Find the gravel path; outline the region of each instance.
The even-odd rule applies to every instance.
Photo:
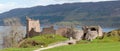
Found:
[[[52,48],[61,46],[68,45],[70,45],[67,43],[71,42],[75,42],[75,40],[66,40],[68,41],[61,42],[51,45],[47,47],[40,48],[36,50],[33,51],[40,51]]]

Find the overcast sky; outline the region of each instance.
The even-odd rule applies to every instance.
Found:
[[[20,8],[31,7],[39,5],[43,5],[46,6],[44,5],[57,4],[69,3],[78,2],[93,2],[106,1],[112,1],[110,0],[0,0],[0,13],[8,11],[15,8]]]

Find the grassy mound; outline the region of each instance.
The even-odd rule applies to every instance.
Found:
[[[115,30],[108,32],[108,36],[120,36],[120,29],[116,29],[118,30]]]
[[[46,46],[52,43],[63,41],[68,39],[66,38],[65,38],[59,35],[51,34],[47,34],[43,35],[37,36],[34,37],[25,39],[24,43],[23,41],[19,48],[8,48],[1,50],[0,51],[32,51],[36,49],[41,47],[42,46]]]
[[[106,34],[105,38],[109,39],[113,41],[120,41],[120,29],[115,30],[111,31]]]
[[[28,38],[19,46],[23,48],[33,47],[37,47],[46,46],[52,43],[53,43],[66,40],[67,38],[62,37],[62,36],[51,34],[45,34],[47,35],[42,35],[31,38]]]

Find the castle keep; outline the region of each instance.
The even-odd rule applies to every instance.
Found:
[[[41,30],[40,29],[40,21],[38,20],[34,20],[28,17],[26,17],[26,21],[27,23],[26,27],[27,31],[27,37],[31,37],[37,35],[38,35]]]

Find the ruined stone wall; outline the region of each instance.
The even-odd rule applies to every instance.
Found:
[[[55,34],[56,32],[56,31],[52,25],[51,27],[43,28],[42,32],[40,33],[45,34]]]
[[[99,26],[84,26],[83,28],[84,34],[84,38],[87,40],[92,40],[96,38],[97,37],[102,37],[103,36],[103,32],[101,27]]]
[[[60,29],[56,30],[56,34],[66,37],[67,37],[68,28],[58,28]]]
[[[98,25],[99,30],[98,28],[98,34],[99,32],[98,36],[101,37],[103,36],[103,31],[101,27],[99,26]]]
[[[31,37],[40,35],[41,34],[58,34],[65,37],[69,37],[67,38],[71,37],[77,40],[81,40],[84,39],[88,40],[92,40],[96,38],[98,36],[102,37],[103,35],[102,28],[99,26],[86,26],[82,27],[82,31],[80,30],[76,30],[69,28],[67,28],[63,27],[56,30],[55,30],[53,26],[45,28],[43,28],[42,32],[40,29],[40,24],[39,20],[33,20],[29,18],[27,18],[27,37]]]
[[[86,33],[85,39],[91,41],[94,39],[98,36],[98,32],[96,31],[89,31],[88,29],[87,35]]]
[[[27,17],[26,20],[27,18],[26,22],[27,20],[27,28],[26,26],[27,30],[27,36],[32,36],[32,33],[30,33],[33,28],[34,32],[40,32],[40,24],[39,20],[33,20]],[[33,32],[33,34],[34,34],[34,33]]]
[[[82,31],[84,30],[77,30],[77,29],[73,31],[76,33],[73,34],[73,38],[77,40],[78,41],[83,39],[84,32]]]

